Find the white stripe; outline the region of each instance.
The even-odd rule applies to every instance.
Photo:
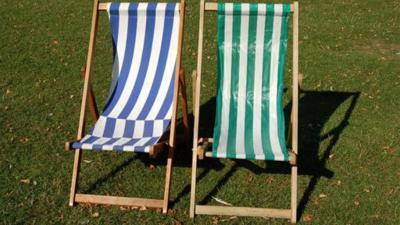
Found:
[[[118,78],[124,59],[126,44],[127,35],[128,19],[128,15],[129,3],[121,3],[119,9],[119,13],[118,20],[119,18],[118,29],[118,37],[116,49],[116,54],[114,60],[112,71],[112,80],[109,91],[108,97],[106,102],[108,102],[109,101],[116,86]],[[109,10],[110,10],[111,3],[107,4],[109,18],[110,20],[110,14]]]
[[[105,129],[105,125],[106,125],[107,118],[101,115],[97,121],[93,129],[92,135],[98,137],[102,137],[104,133]]]
[[[125,129],[126,124],[126,120],[122,119],[116,119],[114,132],[112,136],[114,138],[118,138],[123,137],[123,136]]]
[[[163,133],[164,129],[163,128],[163,124],[164,120],[154,120],[153,135],[153,137],[161,137]]]
[[[237,105],[236,132],[236,154],[245,154],[245,113],[247,97],[247,93],[246,89],[247,83],[247,69],[248,47],[248,37],[249,17],[248,13],[244,13],[241,17],[240,34],[240,41],[239,64],[238,84],[237,99]],[[241,12],[249,12],[249,4],[241,4]]]
[[[166,4],[157,4],[156,15],[155,14],[154,34],[152,42],[151,53],[149,60],[148,68],[142,88],[138,98],[131,112],[127,118],[131,120],[136,120],[141,112],[141,110],[145,104],[151,89],[154,79],[157,67],[161,46],[163,30],[165,14],[165,10]]]
[[[91,135],[87,135],[78,142],[82,143],[84,142],[91,137]]]
[[[139,121],[140,120],[136,121],[135,120],[135,124],[133,138],[142,138],[144,133],[144,126],[145,122],[141,120]]]
[[[117,103],[111,112],[108,116],[111,117],[117,118],[122,111],[124,107],[127,103],[132,92],[136,80],[138,75],[139,66],[141,66],[136,62],[140,62],[142,56],[146,24],[146,13],[147,3],[139,3],[137,11],[137,22],[136,39],[133,56],[132,63],[126,83],[119,99]],[[125,53],[124,48],[121,52]],[[118,34],[123,35],[127,36],[127,34]],[[126,30],[129,28],[126,26]]]
[[[151,109],[149,113],[146,118],[146,120],[154,120],[159,112],[164,101],[166,97],[167,93],[173,73],[176,68],[175,65],[177,57],[178,44],[179,34],[179,28],[180,20],[178,8],[180,4],[177,4],[175,9],[173,26],[172,30],[170,43],[165,70],[163,76],[157,96]],[[173,113],[170,108],[164,119],[170,119],[172,114]],[[156,61],[153,67],[156,67],[157,63]],[[159,38],[161,39],[162,35]],[[169,107],[172,108],[172,105]],[[167,46],[162,46],[165,47]]]
[[[263,59],[264,47],[264,42],[265,20],[265,16],[259,14],[266,11],[266,4],[259,4],[258,7],[257,25],[256,36],[256,44],[254,80],[254,94],[253,117],[253,142],[254,152],[256,156],[262,155],[262,159],[266,159],[263,150],[261,130],[262,132],[262,111],[263,91],[262,85],[263,71],[263,65],[264,57]]]
[[[222,95],[221,118],[221,128],[219,141],[219,145],[217,150],[220,155],[226,156],[227,150],[227,141],[228,137],[227,137],[229,126],[229,114],[230,92],[231,81],[232,47],[233,16],[226,14],[224,20],[225,18],[224,42],[224,74]],[[228,12],[233,11],[233,4],[228,2],[225,6],[225,11]]]
[[[272,39],[271,56],[270,84],[270,93],[269,97],[270,101],[269,106],[269,124],[270,140],[272,151],[274,155],[275,160],[281,160],[284,158],[279,141],[278,134],[277,101],[277,91],[278,75],[280,43],[281,27],[281,16],[274,16],[273,29]],[[282,5],[275,5],[274,7],[275,15],[282,14]]]
[[[90,143],[84,144],[82,144],[82,149],[93,149],[93,145],[98,145],[96,144],[100,145],[103,144],[111,139],[112,138],[108,138],[102,137],[93,142],[89,144]]]

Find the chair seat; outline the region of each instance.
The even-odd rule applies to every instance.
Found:
[[[99,137],[91,135],[86,135],[82,140],[78,142],[74,142],[72,146],[75,149],[98,150],[111,150],[121,151],[144,152],[149,152],[149,148],[157,143],[160,137],[154,137],[132,138],[121,137],[117,138],[103,137]]]

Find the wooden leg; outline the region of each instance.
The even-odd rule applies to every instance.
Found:
[[[297,219],[297,174],[298,170],[297,165],[291,167],[291,223],[295,224]]]
[[[182,117],[184,127],[184,131],[185,141],[186,145],[189,146],[191,145],[190,140],[191,138],[189,125],[188,114],[187,100],[186,87],[185,74],[183,70],[180,70],[179,77],[179,88],[181,97]]]
[[[174,147],[170,147],[169,150],[166,169],[165,187],[164,191],[163,208],[163,214],[166,214],[168,210],[168,206],[170,191],[170,187],[172,175],[173,159],[174,151]]]
[[[89,108],[95,121],[97,121],[99,117],[99,114],[97,105],[93,90],[91,83],[89,83],[88,90],[88,96],[89,104]],[[84,65],[81,69],[80,73],[82,78],[84,79],[85,78],[86,70],[86,65]]]
[[[72,206],[74,205],[75,201],[75,197],[78,184],[79,177],[79,173],[81,157],[81,151],[83,150],[78,149],[76,151],[75,149],[75,154],[74,161],[72,179],[71,183],[70,196],[69,205]]]
[[[192,160],[192,171],[191,182],[191,186],[190,205],[190,218],[194,218],[195,212],[195,204],[196,198],[195,200],[196,187],[197,169],[197,149],[193,149]]]
[[[195,69],[192,74],[192,94],[193,98],[192,101],[193,113],[195,113],[195,108],[196,104],[195,103],[196,89],[197,73]]]

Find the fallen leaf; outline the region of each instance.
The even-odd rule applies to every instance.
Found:
[[[215,225],[219,223],[220,219],[218,216],[213,216],[212,219],[212,223]]]
[[[269,178],[268,176],[266,180],[267,184],[271,184],[273,181],[274,180],[272,176],[269,176]]]
[[[320,195],[319,193],[319,198],[326,198],[328,196],[326,194],[322,193]]]
[[[181,225],[183,224],[179,221],[175,219],[174,224],[175,225]]]
[[[92,217],[96,218],[99,217],[99,213],[98,212],[94,212],[92,215]]]
[[[303,221],[306,222],[311,222],[313,220],[313,216],[310,214],[305,214],[303,218]]]
[[[170,215],[174,215],[175,214],[175,210],[173,209],[168,209],[167,214]]]
[[[154,164],[150,164],[149,167],[151,170],[155,169],[156,168]]]
[[[354,203],[357,207],[360,206],[360,202],[358,201],[354,201]]]
[[[142,206],[138,209],[141,211],[144,211],[148,209],[144,206]]]
[[[23,179],[19,181],[22,183],[29,184],[31,183],[31,180],[29,179]]]

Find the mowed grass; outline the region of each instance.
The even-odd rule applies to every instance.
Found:
[[[337,1],[300,1],[300,70],[304,77],[303,93],[300,99],[300,168],[298,197],[299,224],[400,224],[400,108],[399,104],[400,88],[400,1],[341,0]],[[21,1],[1,0],[0,8],[0,224],[288,224],[286,220],[278,219],[199,216],[193,221],[188,216],[191,167],[191,151],[182,147],[177,148],[171,195],[171,209],[167,216],[155,210],[142,210],[113,207],[81,205],[69,208],[68,201],[73,159],[73,153],[62,150],[64,141],[75,139],[78,123],[82,85],[79,70],[86,61],[92,6],[92,1]],[[198,174],[197,202],[215,204],[213,196],[237,206],[252,206],[288,208],[290,200],[290,179],[288,165],[261,161],[240,161],[210,159],[200,162]],[[81,173],[79,191],[89,193],[162,198],[165,154],[155,159],[129,153],[84,152]],[[215,39],[216,35],[215,14],[209,13],[206,17],[203,82],[202,86],[201,133],[207,135],[212,129],[216,77]],[[101,13],[93,78],[94,87],[101,109],[107,95],[112,63],[110,37],[106,15]],[[191,71],[196,68],[199,3],[195,0],[187,0],[183,65],[187,76],[189,102],[191,106]],[[290,88],[287,92],[285,111],[289,112]],[[287,62],[289,75],[291,58]],[[290,87],[290,75],[286,86]]]

